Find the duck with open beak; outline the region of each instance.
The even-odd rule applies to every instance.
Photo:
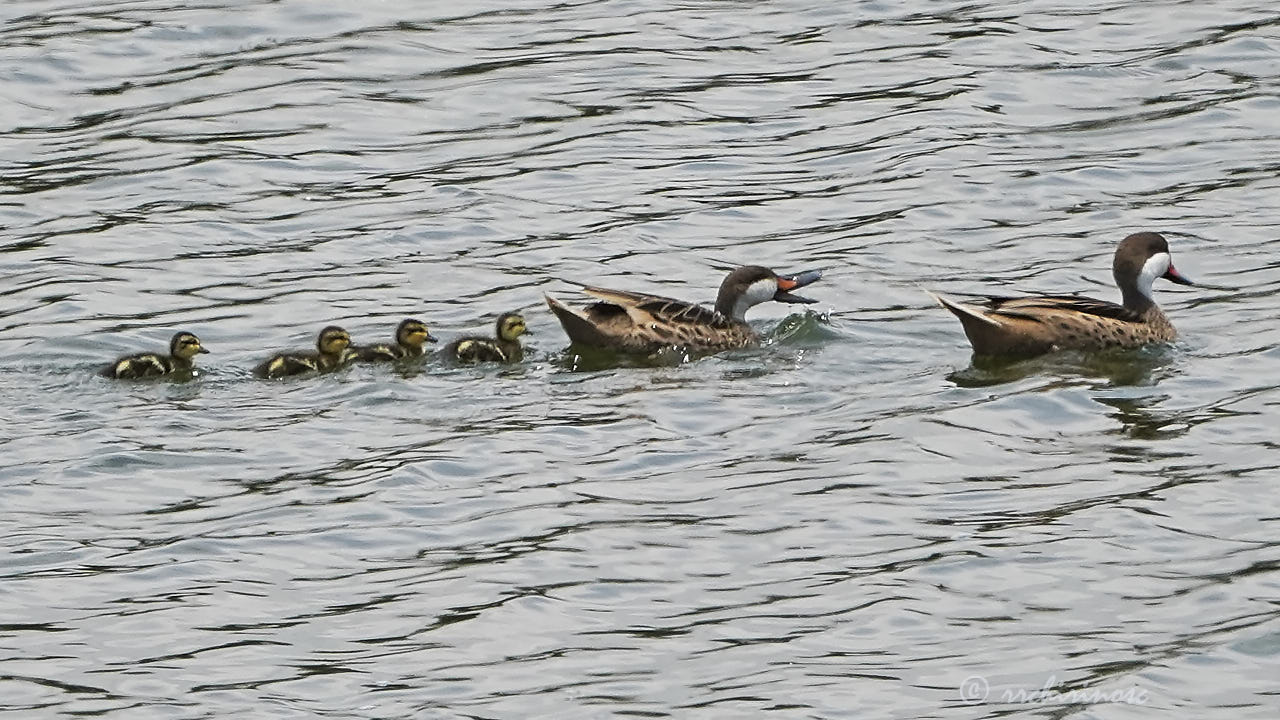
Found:
[[[817,300],[792,294],[791,291],[813,283],[821,278],[821,270],[810,270],[787,276],[777,276],[777,290],[771,300],[786,303],[800,303],[809,304],[816,303]]]
[[[745,313],[753,306],[769,301],[788,303],[812,303],[816,301],[792,292],[815,282],[822,276],[818,269],[782,276],[762,266],[744,266],[731,271],[720,286],[714,309],[666,297],[583,285],[582,291],[598,300],[582,309],[572,308],[549,296],[545,299],[575,345],[627,352],[650,354],[667,347],[680,346],[694,351],[713,352],[756,345],[761,338],[745,320]]]

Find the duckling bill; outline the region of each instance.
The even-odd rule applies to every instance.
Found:
[[[583,292],[600,300],[580,310],[572,308],[548,295],[544,298],[574,344],[633,353],[653,354],[665,347],[680,346],[693,350],[713,352],[757,345],[761,336],[746,322],[745,314],[751,307],[769,301],[788,303],[816,303],[793,292],[820,279],[821,271],[815,270],[789,275],[778,275],[771,269],[759,266],[744,266],[731,271],[722,283],[713,309],[666,297],[588,286],[581,287]]]
[[[421,357],[425,352],[424,343],[436,343],[438,339],[429,333],[427,326],[419,320],[410,318],[402,321],[396,329],[395,342],[391,344],[380,344],[356,347],[354,350],[359,360],[377,362],[392,362],[409,358]]]
[[[1183,285],[1195,284],[1175,269],[1166,239],[1155,232],[1140,232],[1128,236],[1119,244],[1113,259],[1113,277],[1122,294],[1121,304],[1074,295],[1049,295],[1026,297],[989,296],[977,304],[962,303],[930,293],[935,300],[959,319],[976,355],[1032,356],[1063,349],[1090,350],[1131,347],[1176,340],[1176,329],[1154,301],[1153,284],[1157,278]]]
[[[518,313],[503,313],[495,323],[495,337],[469,336],[458,339],[446,346],[443,352],[445,356],[457,362],[467,363],[488,362],[518,362],[523,359],[523,349],[518,338],[528,332],[524,318]]]
[[[121,357],[102,370],[101,374],[106,377],[118,379],[133,379],[162,376],[178,372],[188,372],[192,370],[195,355],[208,352],[193,333],[182,331],[175,334],[171,339],[168,355],[157,353],[142,353]]]
[[[320,331],[317,340],[317,352],[302,351],[278,354],[264,361],[253,370],[255,374],[264,378],[278,378],[312,372],[328,372],[341,367],[355,359],[356,353],[350,348],[351,342],[350,336],[343,328],[336,326],[328,326]]]

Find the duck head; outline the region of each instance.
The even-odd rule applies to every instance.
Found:
[[[199,339],[193,334],[189,332],[178,332],[172,337],[170,345],[170,352],[171,356],[186,360],[188,360],[201,353],[208,353],[209,351],[203,347]]]
[[[1181,285],[1195,285],[1192,281],[1184,276],[1175,269],[1166,239],[1162,235],[1152,232],[1141,232],[1130,235],[1123,240],[1117,249],[1113,262],[1113,277],[1123,293],[1123,300],[1126,307],[1138,309],[1154,302],[1152,286],[1157,278],[1162,278]]]
[[[760,266],[745,266],[733,270],[724,280],[719,291],[715,308],[722,315],[740,321],[744,320],[746,311],[753,306],[768,301],[791,303],[814,303],[818,301],[793,294],[792,291],[810,284],[821,278],[821,271],[815,270],[802,272],[791,275],[779,275],[767,268]]]
[[[396,332],[396,340],[399,345],[418,348],[425,343],[434,343],[439,340],[429,333],[427,326],[422,322],[416,319],[405,319],[398,326]]]
[[[503,341],[510,342],[515,341],[521,334],[529,334],[525,321],[521,314],[513,312],[509,312],[499,316],[495,324],[495,328],[496,336]]]
[[[317,340],[317,348],[320,353],[327,355],[339,355],[351,345],[351,337],[343,328],[336,326],[328,326],[321,330]]]

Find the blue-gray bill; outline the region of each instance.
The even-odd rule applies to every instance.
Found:
[[[1191,286],[1196,284],[1194,282],[1177,271],[1171,262],[1166,272],[1162,277],[1177,284]]]
[[[806,286],[820,279],[823,271],[817,270],[810,270],[787,276],[779,276],[777,280],[779,288],[772,300],[779,302],[811,304],[818,302],[816,300],[793,294],[790,291]]]

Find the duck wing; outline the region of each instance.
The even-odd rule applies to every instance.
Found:
[[[121,379],[132,379],[161,376],[169,372],[173,369],[165,357],[152,353],[144,353],[125,357],[119,359],[102,371],[103,376]]]
[[[706,349],[715,349],[744,346],[755,338],[749,327],[736,324],[714,311],[698,305],[666,297],[590,286],[580,286],[584,293],[598,300],[582,309],[571,308],[548,295],[546,301],[573,342],[584,345],[638,353],[651,353],[668,346],[685,345]]]
[[[1017,297],[987,296],[984,303],[989,312],[1004,316],[1043,322],[1050,315],[1071,314],[1081,314],[1128,322],[1139,322],[1143,319],[1140,314],[1120,304],[1077,295],[1043,295],[1045,296]]]
[[[586,308],[587,317],[594,322],[612,320],[616,322],[618,309],[622,310],[637,325],[665,324],[695,324],[710,327],[727,327],[731,323],[717,312],[699,305],[663,296],[614,290],[592,286],[581,286],[583,292],[600,300]]]
[[[444,350],[445,356],[460,362],[468,363],[489,362],[506,362],[511,359],[508,354],[494,339],[477,336],[469,336],[455,341],[446,346]]]
[[[253,372],[260,377],[271,379],[300,374],[307,372],[315,372],[323,370],[318,358],[302,355],[280,354],[268,359],[255,367]]]
[[[403,348],[398,345],[382,344],[362,346],[351,348],[355,353],[357,359],[365,361],[395,361],[403,358],[406,354]]]

